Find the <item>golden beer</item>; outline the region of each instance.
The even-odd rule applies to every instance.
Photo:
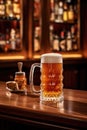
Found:
[[[61,55],[59,54],[47,53],[49,54],[46,54],[42,55],[41,60],[41,79],[40,77],[41,81],[41,100],[45,100],[50,101],[48,100],[52,101],[52,100],[56,101],[60,100],[61,95],[62,97],[63,91],[63,74],[62,76],[63,72],[63,63]]]
[[[60,63],[42,63],[41,76],[41,87],[43,88],[41,88],[43,92],[44,97],[45,96],[49,96],[48,95],[51,97],[55,97],[61,94],[62,92],[63,83],[62,82],[63,77],[62,74],[62,64]]]

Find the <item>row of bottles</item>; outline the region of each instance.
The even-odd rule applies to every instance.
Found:
[[[34,26],[33,24],[34,28],[34,47],[33,45],[34,48],[33,49],[35,53],[40,52],[41,48],[40,41],[41,43],[41,0],[34,0],[34,16],[33,14],[34,18]]]
[[[41,32],[41,28],[38,26],[36,26],[34,32],[34,52],[39,52],[41,47],[40,46],[40,42],[41,34],[40,34]]]
[[[6,28],[6,33],[2,34],[1,32],[0,35],[0,51],[4,51],[5,52],[17,50],[18,52],[22,47],[20,34],[20,30],[17,29],[16,31],[13,27],[11,30],[7,29]]]
[[[22,29],[21,31],[21,20],[20,22],[21,18],[20,20],[21,16],[21,4],[20,0],[0,0],[0,52],[5,52],[16,51],[20,51],[22,48],[21,33]]]
[[[20,7],[21,9],[20,5],[21,7],[20,0],[0,0],[0,18],[3,19],[8,19],[8,18],[12,19],[13,18],[20,19],[21,16],[20,11],[21,13]]]
[[[53,51],[63,51],[61,52],[70,51],[77,51],[78,49],[78,38],[76,33],[75,28],[73,25],[70,29],[71,30],[63,30],[57,34],[53,33],[53,27],[51,24],[50,29],[50,42],[52,50]]]
[[[74,22],[77,18],[77,7],[76,0],[74,0],[74,2],[71,0],[50,0],[50,21],[59,22],[68,22],[66,21],[70,22]]]
[[[50,25],[49,34],[49,40],[50,46],[49,44],[49,49],[51,48],[52,51],[60,51],[64,52],[71,51],[77,51],[79,48],[78,41],[79,37],[78,30],[78,0],[50,0],[50,12],[49,27]],[[41,48],[41,20],[41,0],[34,0],[34,15],[33,13],[34,19],[34,34],[33,51],[36,52],[40,52]],[[36,20],[37,18],[37,22]]]
[[[46,7],[48,6],[50,7],[45,10],[44,9],[45,5],[45,1],[43,0],[34,0],[30,2],[26,1],[22,8],[22,2],[24,3],[22,0],[0,0],[0,53],[3,49],[3,52],[14,51],[18,50],[18,51],[23,49],[22,42],[22,34],[24,34],[23,30],[25,30],[25,23],[22,23],[25,21],[26,23],[27,18],[25,19],[22,18],[23,14],[25,14],[22,9],[26,8],[27,7],[28,8],[28,6],[24,6],[28,3],[31,7],[27,13],[27,15],[28,16],[32,16],[31,18],[32,20],[29,19],[30,17],[28,19],[28,21],[27,23],[32,26],[32,31],[26,30],[33,33],[29,33],[29,38],[31,35],[32,41],[32,43],[29,43],[25,42],[28,44],[32,44],[29,49],[33,51],[37,56],[37,54],[41,54],[42,51],[43,53],[43,48],[45,51],[46,43],[41,42],[45,37],[46,34],[47,34],[48,37],[48,32],[49,34],[49,42],[47,37],[47,41],[48,43],[47,45],[47,49],[52,49],[52,51],[75,51],[79,49],[78,38],[79,27],[78,26],[78,0],[48,0],[46,3]],[[45,27],[44,29],[45,23],[49,24],[50,28],[50,30],[48,26],[46,27],[49,29],[49,33],[48,29],[45,35]],[[75,24],[77,26],[77,30],[75,30],[72,34],[72,29]],[[45,17],[44,17],[45,14],[48,15],[50,15]],[[31,15],[30,15],[30,13],[34,13]],[[27,10],[23,10],[26,11],[29,9],[25,9]],[[49,11],[48,12],[47,9],[49,9]],[[50,19],[49,20],[49,21],[46,20]],[[46,13],[46,12],[47,10],[47,14]],[[7,20],[10,19],[12,20]],[[18,24],[15,23],[17,22]],[[31,23],[32,21],[32,25]]]

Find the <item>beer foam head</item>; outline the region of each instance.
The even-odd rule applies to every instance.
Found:
[[[57,53],[45,53],[47,54],[42,54],[41,57],[41,63],[63,63],[63,59],[61,54]]]

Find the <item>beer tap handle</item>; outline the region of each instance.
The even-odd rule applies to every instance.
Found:
[[[23,72],[22,71],[23,62],[18,62],[18,68],[19,72]]]

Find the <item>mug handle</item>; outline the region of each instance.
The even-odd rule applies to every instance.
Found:
[[[40,90],[36,90],[34,84],[33,80],[35,68],[38,67],[40,68],[40,63],[35,63],[31,65],[29,78],[30,90],[30,92],[38,95],[40,94]]]

